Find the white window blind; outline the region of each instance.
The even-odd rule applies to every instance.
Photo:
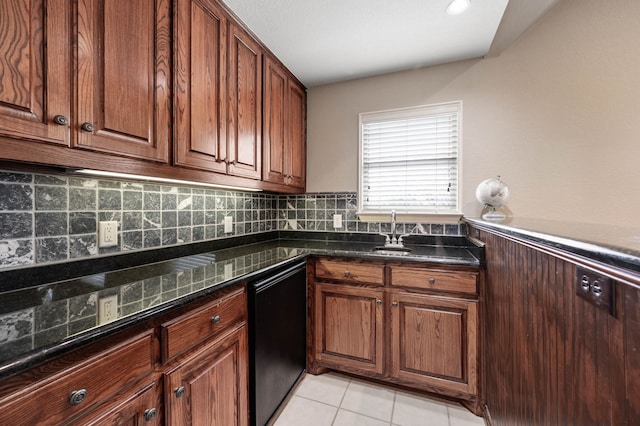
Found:
[[[400,213],[452,214],[459,212],[459,159],[461,102],[450,103],[394,110],[360,114],[360,189],[359,200],[361,213],[388,212],[393,209]]]

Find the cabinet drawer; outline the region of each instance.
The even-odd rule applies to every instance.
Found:
[[[416,268],[400,266],[390,266],[391,274],[391,286],[411,287],[422,289],[460,293],[477,294],[477,280],[478,274],[474,272],[460,271],[444,271],[432,270],[424,268]]]
[[[152,332],[149,331],[95,355],[58,373],[52,377],[28,387],[14,395],[8,396],[5,403],[0,402],[0,424],[7,425],[65,424],[71,419],[106,402],[119,391],[152,372],[153,366],[152,358],[153,338]]]
[[[184,352],[233,324],[246,320],[247,312],[247,300],[245,290],[241,289],[231,294],[215,300],[197,309],[161,325],[162,351],[163,361],[165,362]]]
[[[384,281],[384,268],[383,264],[368,263],[366,264],[355,261],[351,262],[347,261],[333,260],[324,258],[320,258],[315,261],[315,278],[338,280],[343,282],[360,283],[383,285]]]

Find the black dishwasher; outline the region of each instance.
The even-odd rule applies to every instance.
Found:
[[[306,367],[306,263],[302,262],[276,273],[265,279],[249,284],[249,326],[250,372],[250,398],[251,424],[257,426],[265,426],[304,372]]]

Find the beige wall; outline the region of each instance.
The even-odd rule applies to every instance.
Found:
[[[475,188],[480,181],[499,174],[510,187],[511,195],[508,205],[514,216],[638,226],[640,207],[640,37],[640,0],[563,0],[518,40],[496,57],[420,69],[313,88],[308,92],[308,192],[357,191],[358,112],[362,112],[458,100],[463,100],[463,212],[468,216],[477,216],[482,209],[475,199]]]

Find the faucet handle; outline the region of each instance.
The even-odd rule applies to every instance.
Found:
[[[402,245],[403,243],[403,238],[412,235],[409,233],[407,234],[403,234],[398,237],[397,242],[398,245]]]
[[[380,232],[379,235],[384,236],[385,238],[385,244],[389,244],[391,242],[390,238],[388,234],[385,234]]]

